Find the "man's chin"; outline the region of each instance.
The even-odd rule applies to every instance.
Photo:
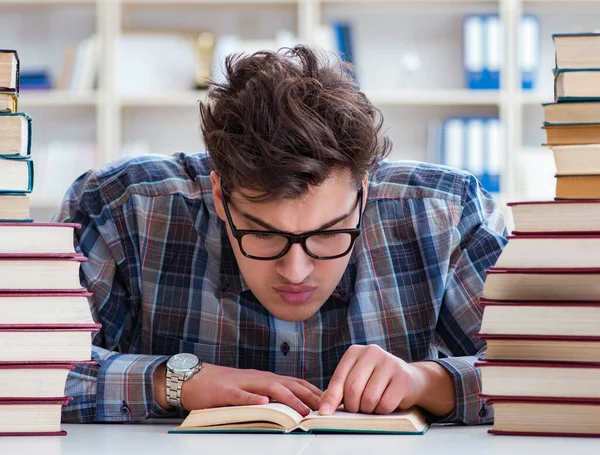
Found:
[[[281,301],[274,305],[263,305],[272,315],[281,320],[292,322],[306,321],[316,314],[322,305],[314,302],[308,302],[301,305],[291,305],[282,301]]]

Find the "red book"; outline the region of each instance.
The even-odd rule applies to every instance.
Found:
[[[482,297],[492,300],[521,300],[592,301],[600,299],[600,268],[555,268],[551,269],[529,268],[510,268],[492,267],[488,269]]]
[[[568,399],[582,399],[600,401],[600,361],[595,363],[574,363],[509,361],[480,361],[475,363],[476,367],[480,368],[482,385],[481,393],[485,395],[516,397],[560,397]]]
[[[101,324],[88,324],[84,325],[54,326],[45,326],[35,327],[19,325],[0,325],[0,361],[7,362],[40,361],[52,362],[73,363],[90,360],[92,345],[92,333],[100,330]]]
[[[0,399],[0,436],[62,436],[68,434],[60,428],[62,406],[67,404],[72,399],[69,397],[61,397],[59,398],[24,400],[6,400]]]
[[[515,228],[512,234],[535,233],[543,232],[564,233],[593,232],[600,233],[600,200],[550,200],[544,201],[511,202],[507,204],[511,209],[513,216]]]
[[[514,335],[479,333],[478,337],[486,342],[487,346],[485,359],[489,361],[532,361],[555,362],[598,362],[600,358],[600,337],[561,336],[543,335]]]
[[[541,336],[570,337],[580,338],[591,337],[600,338],[600,301],[522,301],[518,300],[510,301],[505,300],[501,301],[481,298],[479,303],[485,308],[480,333],[491,335]]]
[[[480,395],[494,408],[494,427],[487,432],[491,434],[502,435],[551,436],[561,436],[600,437],[600,403],[596,400],[526,397],[501,397]]]
[[[0,320],[4,324],[16,324],[26,326],[54,325],[77,324],[89,324],[94,323],[90,310],[88,299],[93,295],[87,292],[67,293],[31,293],[0,293]]]
[[[80,254],[72,257],[48,257],[13,255],[0,257],[0,291],[13,293],[26,291],[45,292],[80,292],[86,290],[80,286],[79,273],[80,265],[88,260]]]
[[[508,237],[509,241],[502,252],[495,265],[498,268],[537,268],[541,269],[560,268],[600,268],[600,234],[583,233],[577,234],[536,233],[538,234],[514,235]]]
[[[0,255],[6,255],[25,254],[41,256],[48,255],[53,255],[72,256],[76,254],[74,246],[74,233],[75,229],[80,229],[82,225],[71,223],[22,223],[0,222]]]
[[[0,363],[0,400],[23,400],[61,398],[64,394],[65,385],[68,373],[74,369],[73,365],[65,363]]]

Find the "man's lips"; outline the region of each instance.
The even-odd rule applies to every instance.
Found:
[[[302,304],[310,300],[316,288],[317,287],[305,285],[281,285],[274,288],[279,295],[287,304],[296,305]]]

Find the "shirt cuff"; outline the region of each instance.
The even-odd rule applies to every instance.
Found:
[[[432,360],[446,369],[453,379],[456,400],[454,412],[445,417],[439,417],[431,415],[427,416],[431,423],[460,423],[469,425],[488,424],[493,422],[493,409],[485,404],[484,400],[479,397],[481,389],[481,378],[479,369],[474,367],[474,363],[480,359],[475,356],[470,357],[452,357],[441,359]]]
[[[98,374],[97,393],[97,421],[124,422],[134,422],[143,420],[149,417],[159,417],[172,415],[172,413],[161,408],[155,401],[154,392],[153,376],[156,369],[159,365],[167,360],[170,356],[162,356],[127,354],[114,354],[106,359],[103,363]]]

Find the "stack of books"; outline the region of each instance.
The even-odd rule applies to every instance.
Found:
[[[495,420],[491,433],[504,434],[600,436],[600,190],[600,141],[600,46],[600,34],[555,35],[556,59],[555,102],[544,106],[547,143],[553,150],[557,171],[556,199],[549,201],[511,203],[516,228],[495,266],[488,270],[481,303],[485,311],[479,336],[488,343],[485,360],[475,364],[481,368],[483,397],[494,406]],[[577,78],[569,82],[570,74]]]
[[[74,230],[81,226],[75,224],[37,223],[30,219],[29,198],[34,183],[33,162],[31,158],[31,117],[17,111],[19,58],[13,50],[0,50],[0,435],[66,435],[61,429],[61,407],[70,401],[64,392],[67,376],[75,363],[91,363],[92,334],[101,327],[93,321],[88,302],[89,294],[79,283],[79,265],[87,260],[74,249]]]

